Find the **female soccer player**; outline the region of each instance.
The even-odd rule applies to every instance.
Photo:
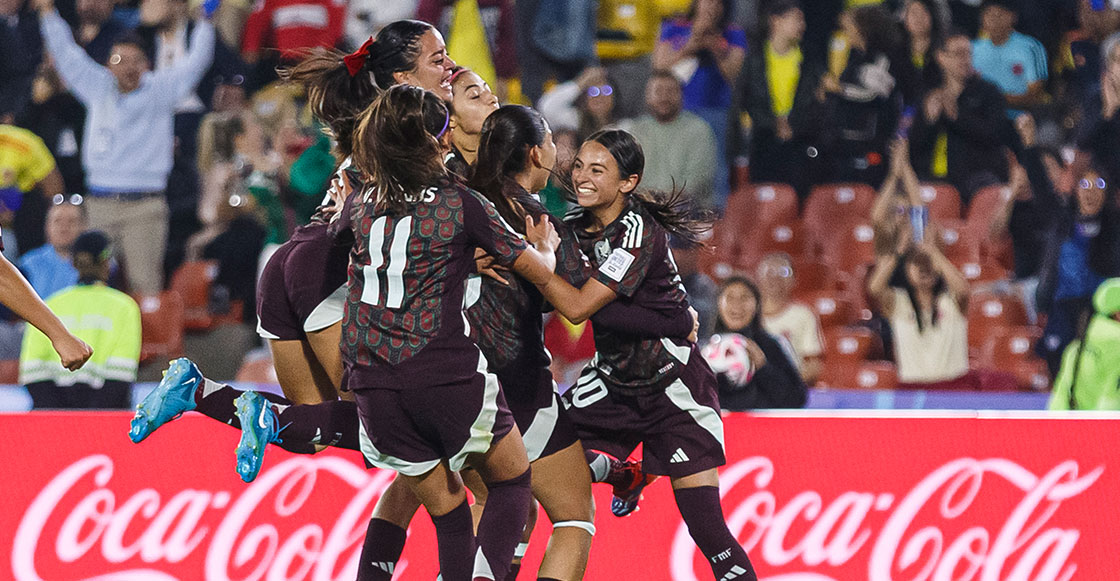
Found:
[[[265,398],[280,409],[280,426],[287,426],[284,440],[276,442],[293,453],[312,453],[326,444],[358,450],[354,405],[337,400],[343,369],[339,347],[349,246],[336,243],[329,227],[353,181],[340,169],[335,182],[335,200],[326,200],[309,225],[299,230],[266,264],[258,291],[259,333],[269,341],[284,398],[265,393],[249,397],[243,416],[255,419]],[[306,86],[311,108],[337,141],[339,158],[350,157],[356,120],[380,92],[380,88],[399,83],[418,83],[450,99],[450,72],[453,66],[439,32],[428,23],[402,19],[387,26],[351,55],[317,47],[300,63],[281,72],[286,79]],[[205,379],[189,359],[174,360],[161,384],[139,405],[129,433],[134,442],[140,442],[160,425],[191,409],[240,428],[241,423],[234,402],[243,392]],[[253,434],[246,434],[238,451],[238,472],[247,482],[256,477],[264,447]],[[325,406],[289,407],[294,404],[328,402]]]
[[[645,472],[670,476],[679,510],[694,540],[708,560],[716,579],[756,579],[747,555],[727,527],[721,510],[716,467],[725,463],[716,379],[693,343],[665,338],[648,338],[595,326],[596,356],[563,399],[584,446],[624,458],[642,442]],[[679,204],[679,194],[662,203],[636,191],[644,168],[644,154],[633,136],[622,130],[603,130],[591,136],[582,145],[573,164],[571,183],[580,209],[566,219],[595,268],[591,279],[579,291],[561,284],[543,291],[572,321],[579,322],[615,300],[657,308],[688,303],[668,245],[669,232],[684,240],[696,240],[697,228]],[[571,311],[563,306],[574,303],[578,308]]]

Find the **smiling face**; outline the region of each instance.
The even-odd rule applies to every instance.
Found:
[[[639,177],[635,175],[620,177],[618,163],[606,147],[595,141],[588,141],[583,144],[576,156],[572,170],[572,184],[576,191],[579,205],[590,210],[597,215],[619,214],[626,203],[626,195],[636,187]]]
[[[443,37],[436,29],[432,28],[419,37],[419,54],[415,68],[410,71],[398,72],[393,75],[397,83],[413,85],[433,92],[449,103],[453,98],[453,93],[450,81],[451,70],[456,65],[447,54],[446,46]]]
[[[742,329],[750,325],[754,320],[758,311],[758,299],[748,286],[740,282],[728,284],[719,295],[717,307],[720,319],[726,328],[732,330]]]
[[[108,68],[116,80],[118,88],[122,93],[130,93],[138,88],[143,74],[149,70],[150,64],[146,55],[141,48],[133,44],[122,43],[114,45],[108,63]]]
[[[1078,184],[1076,194],[1079,212],[1082,216],[1089,217],[1098,215],[1103,208],[1106,195],[1107,184],[1104,178],[1095,171],[1090,170],[1084,174]]]
[[[471,135],[478,135],[481,131],[483,122],[491,113],[499,108],[499,102],[487,83],[473,71],[464,71],[457,76],[453,83],[453,95],[452,104],[455,131]]]

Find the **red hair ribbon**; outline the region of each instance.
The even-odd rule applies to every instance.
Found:
[[[354,52],[342,58],[350,76],[353,77],[359,72],[369,56],[368,48],[372,45],[374,40],[371,36]]]

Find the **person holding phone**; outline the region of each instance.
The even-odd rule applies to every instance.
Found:
[[[882,315],[889,320],[892,331],[900,388],[941,389],[974,389],[979,387],[968,366],[967,322],[966,315],[970,287],[964,276],[941,252],[933,242],[934,236],[926,236],[918,243],[908,223],[899,235],[894,252],[879,256],[868,283],[868,290]]]

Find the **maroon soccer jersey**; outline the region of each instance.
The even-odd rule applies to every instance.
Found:
[[[479,350],[466,334],[463,314],[464,282],[474,268],[474,248],[481,247],[501,265],[510,266],[528,246],[499,216],[493,205],[479,194],[460,185],[445,181],[420,193],[407,214],[391,214],[378,207],[372,198],[363,200],[356,217],[356,239],[349,264],[347,305],[343,320],[342,348],[354,389],[381,388],[397,390],[466,382],[478,371]]]
[[[618,294],[617,302],[663,312],[688,308],[688,300],[669,248],[668,233],[645,209],[640,202],[631,199],[619,217],[601,231],[590,231],[591,215],[579,209],[565,219],[578,236],[581,248],[595,268],[591,276]],[[689,344],[682,339],[644,337],[639,334],[614,330],[603,325],[593,326],[596,346],[596,357],[593,362],[612,390],[625,394],[641,394],[654,392],[664,388],[676,378],[688,357]]]

